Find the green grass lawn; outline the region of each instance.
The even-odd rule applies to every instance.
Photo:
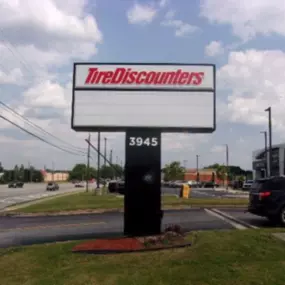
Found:
[[[275,238],[266,231],[258,230],[246,230],[244,231],[219,231],[191,233],[188,238],[194,242],[193,247],[148,253],[111,255],[101,256],[97,255],[75,254],[71,252],[72,247],[80,242],[68,242],[7,249],[0,249],[0,283],[4,285],[108,285],[167,285],[172,284],[185,285],[285,285],[285,242]]]
[[[107,195],[97,196],[90,192],[82,192],[80,193],[72,194],[59,197],[40,202],[16,210],[10,211],[16,213],[31,213],[50,212],[48,213],[63,211],[95,210],[98,209],[119,209],[123,208],[124,201],[123,197],[118,197],[115,195]],[[187,199],[178,198],[174,196],[164,196],[162,201],[164,209],[165,207],[194,206],[211,206],[215,205],[224,206],[244,206],[248,204],[248,199],[232,199],[228,198],[204,199],[193,198]]]

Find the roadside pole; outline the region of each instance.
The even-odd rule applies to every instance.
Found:
[[[226,144],[226,174],[227,172],[226,177],[227,181],[226,182],[226,190],[228,191],[229,173],[229,155],[228,144]]]
[[[100,187],[100,181],[99,183],[100,177],[100,139],[101,141],[100,136],[100,132],[98,132],[98,138],[97,147],[98,151],[97,156],[97,189],[101,188]]]
[[[88,142],[87,155],[87,160],[86,175],[86,192],[90,191],[89,190],[89,182],[90,166],[90,145]],[[88,140],[90,143],[91,138],[91,134],[89,133]]]

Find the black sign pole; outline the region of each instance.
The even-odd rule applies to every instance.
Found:
[[[124,234],[128,236],[142,236],[160,234],[161,230],[162,213],[161,208],[161,134],[160,130],[148,129],[132,129],[126,131],[126,152],[125,175],[125,188],[124,221]]]

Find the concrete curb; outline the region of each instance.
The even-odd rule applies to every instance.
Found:
[[[124,212],[123,208],[114,208],[112,209],[100,209],[88,210],[82,211],[84,210],[72,211],[53,212],[39,213],[28,213],[6,212],[0,213],[0,216],[27,217],[36,217],[57,216],[63,216],[72,215],[77,216],[91,214],[117,213],[122,213]],[[177,211],[181,210],[200,209],[211,208],[236,209],[246,210],[246,205],[242,206],[243,205],[198,205],[190,206],[192,205],[188,206],[167,206],[162,208],[163,211],[169,211],[167,210]]]
[[[258,229],[258,227],[252,225],[246,222],[241,220],[226,213],[214,208],[211,209],[211,210],[216,213],[232,221],[245,227],[245,228]]]

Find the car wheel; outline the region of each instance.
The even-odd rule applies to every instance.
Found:
[[[280,210],[279,217],[279,221],[282,226],[285,226],[285,207],[284,207]]]
[[[278,223],[278,218],[275,214],[274,216],[268,216],[266,217],[270,222],[274,224]]]

